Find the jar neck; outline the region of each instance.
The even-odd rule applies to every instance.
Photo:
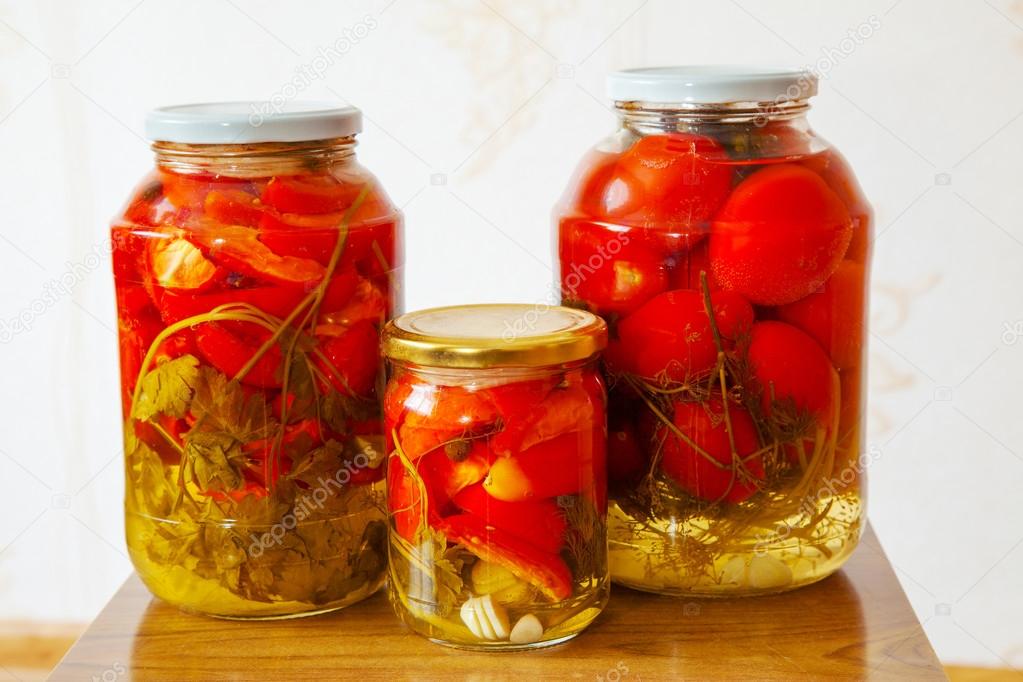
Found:
[[[158,167],[177,173],[208,173],[233,177],[264,177],[274,175],[290,175],[307,173],[325,169],[336,164],[354,159],[357,141],[354,136],[342,138],[296,142],[271,142],[247,144],[192,144],[156,141],[152,145]]]
[[[742,102],[705,104],[701,103],[671,103],[632,101],[617,101],[615,105],[622,127],[640,134],[653,134],[674,131],[688,131],[707,126],[718,126],[726,124],[762,127],[772,122],[789,121],[805,125],[805,115],[810,107],[808,98],[778,102]]]

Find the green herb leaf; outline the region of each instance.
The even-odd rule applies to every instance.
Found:
[[[141,391],[132,416],[145,422],[158,414],[166,414],[170,416],[180,418],[187,412],[192,395],[192,388],[199,375],[199,362],[196,357],[187,354],[175,359],[164,362],[146,374],[141,383]]]
[[[190,464],[198,485],[204,491],[217,490],[224,491],[237,489],[242,484],[242,477],[239,467],[244,460],[240,445],[233,437],[222,433],[200,432],[191,434],[186,438],[185,455]]]

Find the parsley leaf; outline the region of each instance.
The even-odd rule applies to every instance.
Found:
[[[141,383],[141,389],[138,400],[135,405],[133,415],[137,419],[146,421],[159,414],[165,414],[179,418],[186,414],[192,394],[192,386],[199,376],[199,360],[192,355],[188,354],[162,363],[146,374]]]

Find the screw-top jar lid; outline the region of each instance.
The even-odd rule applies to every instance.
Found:
[[[268,142],[298,142],[348,137],[362,131],[362,114],[358,108],[326,102],[289,102],[279,106],[257,101],[239,101],[235,102],[203,103],[161,107],[150,111],[145,119],[145,134],[153,141],[192,144],[244,144]]]
[[[695,65],[687,66],[641,68],[623,70],[610,74],[607,79],[607,95],[615,101],[638,101],[660,103],[714,104],[740,102],[779,102],[803,99],[816,95],[818,80],[816,75],[804,69],[719,65]]]
[[[607,342],[607,327],[603,320],[592,313],[567,307],[523,304],[486,304],[435,308],[405,314],[388,323],[383,330],[383,354],[391,359],[429,367],[474,368],[509,367],[541,367],[587,359],[603,350]]]

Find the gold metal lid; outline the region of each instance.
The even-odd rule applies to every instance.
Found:
[[[540,367],[587,359],[602,351],[607,342],[607,327],[602,319],[589,312],[565,307],[528,304],[485,304],[434,308],[405,314],[388,323],[383,330],[383,354],[390,359],[430,367],[473,368],[508,367]]]

